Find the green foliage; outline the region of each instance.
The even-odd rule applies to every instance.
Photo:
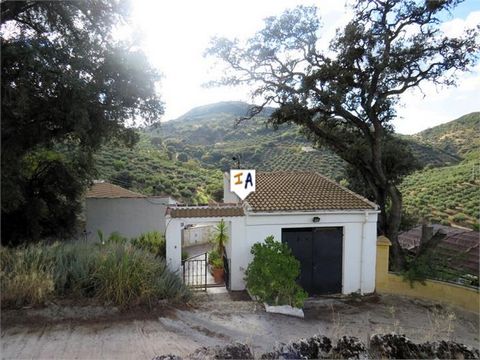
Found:
[[[300,263],[291,253],[291,251],[286,244],[275,241],[273,235],[266,238],[264,243],[258,243],[253,245],[251,252],[254,258],[247,268],[245,281],[249,290],[253,295],[258,297],[260,301],[265,302],[271,305],[284,305],[286,304],[297,307],[302,307],[307,295],[305,291],[295,282],[300,274]]]
[[[412,287],[415,281],[425,284],[425,280],[430,279],[452,282],[473,286],[478,286],[478,277],[472,276],[468,272],[457,266],[451,266],[450,264],[459,260],[466,255],[464,254],[459,254],[454,256],[450,253],[447,253],[438,248],[435,248],[418,257],[411,255],[407,256],[407,264],[406,269],[401,273],[405,281],[409,281]]]
[[[218,250],[216,249],[212,249],[212,250],[208,252],[208,261],[210,265],[214,268],[223,268],[223,261],[222,256]]]
[[[1,248],[1,294],[2,306],[11,307],[40,304],[53,297],[94,298],[108,304],[112,303],[122,307],[144,304],[150,305],[161,298],[177,301],[188,301],[190,293],[179,277],[168,270],[164,261],[145,249],[135,247],[127,243],[109,242],[104,245],[80,242],[71,243],[39,244],[15,248]]]
[[[227,230],[227,226],[224,220],[222,218],[221,220],[215,227],[215,232],[211,241],[214,244],[215,248],[220,255],[221,256],[223,256],[224,252],[224,248],[228,240]]]
[[[118,232],[115,231],[110,234],[107,240],[107,242],[112,243],[120,244],[124,244],[129,240]]]
[[[474,153],[457,165],[421,170],[405,178],[400,187],[403,195],[404,207],[408,213],[415,213],[427,220],[438,219],[443,225],[450,225],[454,224],[474,229],[478,221],[478,215],[480,211],[480,203],[476,200],[480,198],[480,165],[478,154],[474,157]]]
[[[36,305],[41,304],[53,296],[54,292],[53,265],[43,247],[38,245],[33,245],[27,248],[22,248],[15,251],[2,247],[0,249],[0,260],[1,268],[0,272],[1,300],[2,306],[6,307],[13,306]]]
[[[183,162],[187,162],[188,160],[188,155],[185,153],[179,153],[177,156],[177,160]]]
[[[148,195],[163,195],[168,194],[181,201],[194,204],[205,204],[213,198],[220,202],[222,194],[222,173],[217,169],[203,168],[200,164],[193,160],[183,163],[169,159],[164,148],[157,148],[152,146],[147,135],[141,134],[139,143],[132,148],[120,147],[110,144],[103,147],[95,157],[98,176],[120,186]],[[122,159],[126,164],[123,170],[117,171],[112,164],[117,159]]]
[[[143,233],[138,237],[131,240],[132,245],[138,248],[146,250],[153,254],[162,258],[165,258],[166,254],[166,242],[164,236],[157,231],[150,231],[152,232]]]
[[[101,229],[97,229],[97,235],[100,243],[104,244],[104,234],[102,230]]]
[[[163,106],[156,93],[155,84],[159,77],[138,47],[133,47],[130,40],[119,42],[112,37],[112,31],[127,18],[127,8],[123,2],[104,0],[84,0],[81,4],[74,2],[23,1],[23,2],[1,2],[1,88],[2,98],[1,147],[2,243],[17,244],[24,241],[35,240],[50,236],[64,237],[75,231],[76,219],[81,209],[81,196],[95,175],[92,156],[106,140],[119,141],[131,145],[138,139],[138,135],[125,123],[143,118],[148,123],[154,122],[163,111]]]
[[[478,130],[480,127],[480,112],[473,112],[457,119],[423,131],[412,136],[425,144],[428,144],[444,151],[445,153],[460,156],[464,156],[474,151],[478,152],[480,149],[480,139],[478,136]]]

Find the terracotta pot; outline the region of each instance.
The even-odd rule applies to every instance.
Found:
[[[211,273],[214,279],[215,283],[222,283],[224,280],[224,269],[222,268],[213,268],[212,266],[211,271]]]

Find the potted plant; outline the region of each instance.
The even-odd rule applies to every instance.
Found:
[[[216,249],[212,249],[208,254],[208,259],[210,270],[211,273],[214,278],[215,283],[219,283],[223,282],[224,278],[224,275],[223,260],[219,253]]]
[[[219,224],[215,228],[215,232],[213,237],[211,241],[214,245],[213,249],[209,252],[208,257],[209,258],[210,270],[214,278],[216,283],[222,282],[224,278],[224,274],[223,259],[225,251],[225,245],[228,241],[227,228],[226,224],[222,218]]]

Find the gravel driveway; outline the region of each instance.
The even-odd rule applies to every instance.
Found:
[[[150,359],[156,355],[166,354],[187,355],[199,347],[217,345],[238,341],[246,343],[252,347],[257,355],[272,349],[275,345],[319,333],[334,338],[343,335],[357,336],[364,341],[373,333],[394,331],[404,333],[415,341],[423,341],[449,338],[478,348],[479,321],[477,315],[432,304],[393,296],[372,296],[364,299],[350,298],[321,298],[308,301],[305,307],[305,320],[281,315],[265,313],[262,306],[248,300],[244,293],[227,294],[198,294],[192,307],[180,309],[166,306],[151,312],[134,312],[126,314],[100,307],[66,307],[50,306],[41,310],[2,311],[1,349],[3,358],[49,358],[88,359],[105,358],[128,359]]]

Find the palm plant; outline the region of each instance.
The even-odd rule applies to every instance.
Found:
[[[222,218],[221,221],[217,224],[215,228],[215,233],[212,242],[220,255],[222,259],[223,258],[225,245],[228,241],[227,229],[227,225]]]

